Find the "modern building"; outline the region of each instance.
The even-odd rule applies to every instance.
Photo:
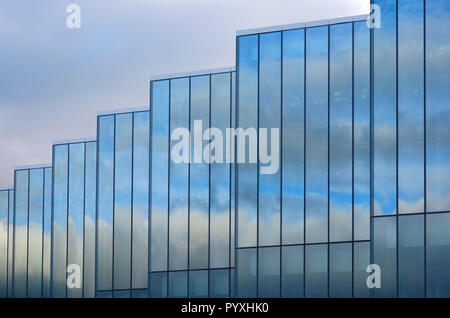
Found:
[[[239,31],[236,38],[236,67],[155,77],[150,80],[150,107],[100,113],[97,122],[97,138],[56,142],[53,146],[53,164],[17,168],[13,187],[0,189],[0,297],[437,297],[450,297],[450,128],[450,43],[447,34],[450,27],[450,3],[446,0],[373,0],[373,16],[360,16]],[[382,288],[367,288],[368,264],[379,265]],[[81,288],[69,288],[67,282],[80,270]],[[229,142],[227,129],[237,129]]]

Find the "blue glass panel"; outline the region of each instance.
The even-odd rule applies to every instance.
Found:
[[[329,254],[330,260],[329,271],[330,297],[352,297],[352,243],[341,243],[339,244],[330,244],[330,249]]]
[[[295,298],[304,297],[304,246],[283,246],[282,249],[282,276],[281,287],[282,285],[281,296],[284,298]]]
[[[280,138],[273,135],[272,129],[280,130],[281,126],[281,32],[260,34],[260,59],[259,102],[259,125],[260,129],[265,129],[267,141],[263,140],[261,135],[259,135],[259,162],[260,166],[259,177],[259,185],[258,189],[259,193],[258,225],[259,235],[259,246],[280,244],[280,210],[281,198],[280,189],[281,175],[279,167],[280,157]],[[271,161],[267,164],[262,156],[270,153],[271,157]],[[270,170],[270,173],[265,174],[262,169]]]
[[[238,65],[237,80],[237,89],[239,92],[237,100],[237,121],[236,126],[246,130],[250,128],[257,129],[258,117],[258,35],[238,37],[238,52],[237,61]],[[238,164],[236,168],[237,170],[237,229],[237,247],[257,246],[257,182],[258,166],[254,163],[249,164]],[[248,139],[246,150],[247,155],[251,145],[257,141]],[[246,162],[249,162],[249,156],[246,156]]]
[[[164,298],[168,296],[167,291],[168,283],[167,279],[168,273],[166,272],[160,272],[156,273],[152,273],[148,276],[150,276],[150,280],[149,284],[150,288],[149,296],[152,298]]]
[[[256,248],[252,248],[248,249],[237,249],[237,297],[244,298],[257,296],[257,258]]]
[[[209,297],[214,298],[224,298],[229,297],[229,279],[230,271],[227,269],[222,269],[218,270],[209,270],[210,275],[209,278],[210,279],[209,284]]]
[[[134,290],[131,290],[131,297],[134,298],[147,298],[148,296],[148,290],[146,289],[138,289]]]
[[[397,266],[397,257],[396,246],[397,242],[396,235],[396,217],[381,217],[373,219],[374,224],[373,226],[374,230],[373,247],[374,263],[381,267],[381,288],[374,289],[375,296],[380,297],[397,297],[396,287],[397,288],[396,278]]]
[[[382,27],[373,29],[374,41],[373,90],[374,106],[373,104],[374,139],[374,160],[373,164],[374,173],[373,177],[374,189],[374,214],[378,215],[395,214],[397,210],[396,197],[396,123],[397,116],[396,113],[396,1],[388,0],[374,0],[373,3],[380,6],[381,10],[382,23]]]
[[[5,298],[7,295],[7,287],[8,263],[8,226],[9,190],[0,190],[0,298]]]
[[[354,240],[366,240],[370,239],[370,31],[365,22],[354,22],[354,126],[353,130],[354,146]]]
[[[151,107],[152,107],[151,116],[152,120],[151,125],[151,143],[152,147],[151,152],[151,200],[150,245],[151,243],[150,267],[150,271],[167,270],[167,262],[168,256],[167,252],[168,240],[168,185],[169,179],[168,175],[169,153],[169,81],[159,81],[157,82],[152,82]]]
[[[353,297],[363,297],[365,298],[370,297],[370,290],[367,286],[366,282],[369,274],[366,271],[367,267],[370,263],[370,242],[354,242],[354,257],[353,262],[354,270],[353,287]]]
[[[235,267],[235,262],[236,234],[236,204],[236,164],[231,164],[231,184],[230,188],[231,194],[231,200],[230,204],[231,212],[230,219],[231,223],[230,228],[230,247],[231,252],[230,266]],[[236,127],[236,73],[232,71],[231,96],[231,126],[232,128]],[[234,291],[234,289],[231,290]]]
[[[203,139],[204,131],[210,127],[209,117],[210,117],[210,76],[198,76],[191,78],[190,103],[190,126],[192,131],[192,142],[190,143],[191,155],[193,162],[190,166],[190,171],[189,214],[189,268],[194,269],[198,269],[207,268],[209,260],[208,247],[209,209],[209,166],[205,159],[209,162],[209,158],[203,158],[203,153],[200,153],[209,142]],[[201,125],[202,129],[200,133],[196,134],[195,125]],[[198,150],[196,154],[194,147]]]
[[[184,298],[188,296],[188,288],[187,284],[188,276],[187,278],[188,272],[186,271],[178,271],[176,272],[169,272],[169,291],[168,296],[171,298]]]
[[[306,30],[306,149],[306,243],[326,242],[328,239],[328,26],[311,28]]]
[[[448,37],[448,31],[450,27],[450,2],[445,0],[426,1],[426,148],[426,182],[427,212],[450,211],[450,130],[449,126],[450,118],[450,92],[449,88],[450,82],[450,47]]]
[[[424,266],[425,262],[424,257],[424,215],[399,216],[398,223],[398,297],[424,297],[424,276],[425,270]]]
[[[131,296],[130,290],[122,290],[118,291],[113,291],[113,298],[130,298]]]
[[[348,241],[352,240],[352,87],[353,83],[352,74],[352,23],[334,25],[330,27],[330,143],[330,209],[329,213],[330,221],[330,241]]]
[[[190,271],[189,274],[189,297],[196,298],[200,298],[198,297],[204,298],[208,297],[208,270],[200,270],[195,271]]]
[[[174,270],[180,270],[187,269],[188,263],[188,167],[188,163],[177,163],[171,159],[170,162],[170,191],[169,196],[170,200],[169,211],[169,269]],[[189,78],[183,78],[171,80],[170,103],[170,129],[171,133],[178,128],[184,128],[189,129]],[[170,152],[173,146],[182,141],[178,140],[171,140],[171,147]],[[189,149],[182,149],[179,155],[182,156],[184,151],[189,151]],[[169,295],[171,294],[169,289]]]
[[[305,247],[305,297],[328,297],[328,245],[310,245]]]
[[[112,291],[103,291],[99,292],[96,292],[96,298],[113,298],[113,294]]]
[[[258,297],[280,297],[280,247],[268,247],[266,248],[260,248],[258,258]]]
[[[14,297],[26,297],[27,281],[27,253],[28,231],[28,215],[29,181],[29,171],[27,170],[15,171],[15,215],[14,238],[14,280],[13,284],[14,288]]]
[[[8,240],[8,296],[9,298],[13,297],[13,263],[14,233],[14,217],[15,219],[14,212],[14,190],[9,190],[9,217]]]
[[[147,288],[148,274],[148,225],[149,203],[149,161],[150,157],[149,148],[150,129],[149,122],[149,112],[140,112],[134,114],[133,157],[133,178],[132,221],[132,288]]]
[[[52,184],[53,176],[51,168],[46,168],[44,174],[44,203],[43,238],[43,276],[42,297],[47,298],[51,296],[51,287],[50,283],[51,273],[51,238],[52,234],[51,230],[52,224]]]
[[[426,215],[426,249],[427,253],[426,258],[426,297],[450,297],[450,273],[448,269],[450,268],[450,231],[448,230],[450,227],[450,213],[445,213],[441,214]]]
[[[303,243],[304,235],[304,66],[305,54],[304,50],[305,42],[304,36],[305,32],[303,28],[298,30],[292,30],[283,32],[283,52],[282,107],[282,144],[281,146],[282,158],[282,240],[283,244],[290,244]]]

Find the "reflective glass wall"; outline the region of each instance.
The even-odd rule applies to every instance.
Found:
[[[151,81],[151,207],[149,284],[150,297],[228,297],[233,294],[234,260],[234,169],[230,162],[232,145],[226,142],[227,128],[234,127],[234,110],[235,72],[219,71],[210,74],[159,79]]]
[[[98,161],[97,168],[98,178],[97,201],[97,262],[96,273],[97,283],[96,288],[97,296],[125,297],[146,295],[148,279],[148,219],[149,197],[149,180],[150,110],[101,115],[98,118]]]
[[[450,75],[450,53],[448,37],[444,34],[449,28],[450,3],[446,0],[373,0],[381,8],[382,26],[373,30],[373,173],[373,263],[380,265],[383,279],[382,288],[374,290],[374,295],[380,297],[450,297],[450,276],[445,268],[450,267],[450,260],[447,256],[450,240],[444,229],[449,227],[450,195],[450,179],[448,175],[450,168],[450,131],[448,127],[450,108],[448,104]]]
[[[10,286],[12,287],[10,281],[12,278],[12,272],[10,250],[12,253],[12,248],[9,248],[13,241],[11,236],[13,228],[10,224],[13,219],[12,210],[14,204],[13,199],[13,194],[14,190],[1,188],[0,191],[0,298],[12,297]]]
[[[8,296],[20,298],[28,297],[32,298],[49,297],[50,283],[50,264],[49,260],[51,256],[50,244],[51,240],[51,231],[48,225],[51,221],[52,175],[52,168],[48,166],[20,167],[14,172],[15,187],[14,194],[9,193],[9,218],[8,223],[14,227],[7,230],[13,239],[8,239],[8,255],[12,261],[12,266],[8,263]],[[14,200],[14,209],[11,208]],[[12,275],[9,273],[12,269]]]
[[[97,144],[95,140],[79,140],[60,143],[53,145],[53,168],[54,176],[53,199],[53,226],[52,263],[52,282],[51,291],[52,297],[69,297],[73,298],[88,297],[95,297],[95,235],[96,213],[96,170]]]
[[[256,163],[237,164],[237,256],[237,297],[369,297],[369,291],[365,284],[364,272],[369,262],[370,216],[370,31],[365,21],[351,21],[347,22],[256,34],[240,34],[237,39],[237,127],[260,129],[257,141],[258,159]],[[275,168],[268,173],[264,171],[271,162],[266,159],[270,154]],[[278,154],[278,165],[273,162]]]

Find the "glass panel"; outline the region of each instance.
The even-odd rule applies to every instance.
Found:
[[[217,162],[211,163],[210,168],[210,242],[210,268],[229,267],[229,255],[230,229],[230,164],[225,164],[225,153],[221,159],[224,163]],[[230,73],[211,75],[211,126],[220,129],[222,133],[225,133],[226,129],[230,127]]]
[[[237,121],[236,126],[245,130],[252,128],[257,129],[258,117],[258,35],[238,37],[238,55],[237,59],[238,67],[238,88]],[[237,225],[238,237],[237,247],[257,246],[257,183],[258,165],[255,163],[248,164],[239,164],[236,166],[237,172]],[[245,137],[246,143],[246,162],[249,162],[249,158],[248,153],[251,146],[256,146],[256,140],[250,140],[251,136]],[[240,146],[237,144],[236,149]]]
[[[230,274],[228,269],[223,269],[221,270],[211,270],[210,273],[210,278],[209,297],[214,298],[225,298],[229,297],[229,274]]]
[[[149,140],[150,136],[149,127],[149,112],[134,113],[133,159],[133,192],[132,228],[132,284],[132,288],[147,288],[148,274],[148,223],[149,201]]]
[[[282,240],[283,244],[290,244],[303,243],[304,235],[304,63],[305,55],[304,48],[305,44],[304,33],[304,29],[299,29],[283,32],[283,50],[282,111],[282,188]]]
[[[352,241],[352,87],[353,83],[352,74],[352,23],[334,25],[330,27],[330,145],[330,209],[329,213],[330,221],[330,241]],[[350,297],[351,295],[351,284],[350,286]]]
[[[367,286],[366,281],[369,274],[366,271],[367,267],[370,263],[370,242],[354,242],[354,257],[353,261],[354,271],[354,277],[353,292],[354,297],[370,297],[370,290]]]
[[[134,298],[148,298],[148,290],[146,289],[139,289],[137,290],[131,290],[131,297]],[[145,284],[147,284],[146,282]]]
[[[177,163],[173,160],[170,160],[170,201],[169,212],[170,216],[169,223],[169,269],[176,270],[187,269],[188,263],[188,171],[189,166],[188,163]],[[184,128],[189,129],[189,78],[171,80],[171,89],[170,96],[171,100],[170,111],[170,130],[172,135],[172,131],[178,128]],[[177,140],[171,140],[171,148],[171,153],[175,145],[183,141]],[[178,155],[183,156],[182,151],[189,151],[189,149],[183,148]],[[184,142],[189,148],[189,141]],[[170,288],[169,289],[169,295],[171,295]]]
[[[450,227],[450,213],[446,213],[442,214],[426,215],[426,249],[427,253],[426,258],[426,297],[450,297],[450,273],[448,269],[450,268],[450,231],[448,230]]]
[[[331,244],[329,254],[330,259],[330,263],[329,267],[330,273],[329,281],[330,287],[330,297],[352,297],[352,243],[342,243],[340,244]]]
[[[80,273],[83,273],[83,246],[84,224],[84,182],[85,172],[84,168],[85,154],[85,143],[69,144],[69,182],[68,229],[68,248],[67,252],[68,266],[73,264],[79,266],[80,270]],[[82,297],[83,288],[67,288],[67,297]]]
[[[14,252],[14,297],[26,297],[27,281],[27,263],[28,213],[29,178],[29,174],[28,170],[15,171],[15,207]]]
[[[237,249],[237,297],[242,298],[253,297],[257,297],[257,269],[256,248],[249,249]]]
[[[236,270],[237,269],[233,268],[231,269],[230,270],[230,298],[235,298],[236,296]]]
[[[131,286],[130,282],[131,264],[131,207],[132,165],[132,158],[133,160],[132,147],[133,134],[132,129],[132,114],[116,115],[115,140],[114,195],[114,229],[113,233],[114,237],[114,251],[113,255],[114,281],[114,289],[129,289]]]
[[[8,217],[9,195],[8,190],[0,190],[0,298],[6,298],[7,294],[7,274],[8,267],[7,263],[8,259]]]
[[[424,215],[413,215],[409,216],[403,216],[399,218],[398,231],[398,288],[398,297],[424,297],[424,276],[425,272],[424,263]]]
[[[44,169],[32,169],[29,173],[29,189],[28,242],[28,264],[27,291],[28,297],[33,298],[42,297],[42,254],[43,242],[42,238],[43,230],[43,222],[44,182]]]
[[[367,28],[366,21],[354,23],[354,126],[353,130],[354,154],[354,240],[370,240],[370,29]]]
[[[208,270],[203,270],[199,271],[190,271],[189,274],[189,297],[196,298],[207,298],[208,296]]]
[[[398,2],[398,131],[398,207],[399,213],[405,213],[424,212],[424,64],[424,51],[423,0],[407,0]]]
[[[179,271],[175,272],[169,272],[169,297],[172,298],[184,298],[188,296],[187,275],[187,271]]]
[[[96,276],[97,284],[96,286],[97,290],[112,290],[112,257],[113,253],[112,249],[113,235],[113,216],[114,174],[114,115],[110,116],[101,116],[98,120],[98,177],[97,228],[97,269]]]
[[[152,109],[151,113],[152,121],[151,144],[152,142],[151,157],[151,220],[150,224],[151,246],[151,263],[150,267],[151,271],[166,270],[168,257],[167,251],[168,243],[168,183],[169,179],[168,175],[169,151],[168,147],[169,143],[169,81],[152,82],[151,105]]]
[[[209,143],[201,137],[203,137],[203,131],[210,127],[209,116],[210,118],[210,103],[209,99],[210,85],[210,76],[199,76],[191,78],[191,87],[190,96],[191,100],[190,125],[192,132],[192,141],[190,144],[191,157],[193,162],[190,166],[189,217],[189,267],[192,269],[208,268],[208,260],[209,194],[209,165],[203,160],[209,160],[209,157],[203,159],[203,149]],[[195,127],[197,127],[200,133],[196,133]],[[204,136],[209,136],[205,132]],[[198,148],[196,152],[194,148]]]
[[[304,297],[304,250],[303,246],[283,246],[282,249],[282,276],[281,287],[282,285],[281,296],[284,298],[295,298]]]
[[[258,297],[280,297],[280,247],[271,247],[269,248],[260,248],[258,258]]]
[[[84,239],[84,277],[83,281],[84,293],[84,297],[89,298],[95,297],[95,239],[96,203],[96,172],[97,142],[86,143],[85,182],[85,191],[84,224],[85,228]]]
[[[123,290],[119,291],[113,291],[113,298],[129,298],[131,297],[130,290]]]
[[[68,145],[61,145],[53,147],[53,171],[54,175],[53,200],[53,214],[52,237],[52,296],[59,298],[66,296],[66,272],[67,266],[66,262],[67,256],[67,212],[68,190]]]
[[[306,243],[324,242],[328,240],[328,26],[311,28],[306,30],[306,125]]]
[[[280,210],[281,206],[280,189],[281,175],[279,169],[279,152],[274,152],[272,149],[279,151],[280,147],[279,133],[277,138],[273,133],[272,128],[279,130],[281,126],[281,32],[260,34],[260,77],[259,84],[260,88],[259,93],[259,127],[266,130],[266,142],[260,134],[259,145],[260,155],[259,159],[260,165],[258,195],[259,193],[258,236],[260,246],[269,245],[276,245],[280,244]],[[268,164],[264,163],[261,154],[268,155],[270,151],[271,160]],[[270,173],[263,173],[262,169],[270,170]]]
[[[230,266],[235,267],[235,252],[236,244],[235,240],[236,238],[235,234],[236,230],[236,172],[236,164],[231,164],[231,184],[230,188],[231,194],[231,200],[230,204],[231,210],[230,219],[231,223],[230,228],[230,256],[231,254]],[[232,92],[231,97],[231,127],[236,128],[236,73],[232,71],[232,80],[231,88]]]
[[[44,209],[43,232],[43,278],[42,297],[47,298],[51,296],[51,287],[50,283],[51,271],[51,238],[52,234],[51,230],[52,208],[52,168],[45,168],[44,193]]]
[[[111,298],[113,297],[112,292],[113,291],[105,291],[101,292],[97,292],[96,294],[96,298]]]
[[[450,145],[449,141],[450,135],[449,127],[450,117],[450,111],[449,107],[450,93],[449,87],[450,77],[450,47],[448,39],[448,31],[450,28],[450,2],[445,0],[426,1],[426,124],[426,160],[427,164],[426,169],[427,212],[444,211],[450,211]]]
[[[397,261],[396,244],[396,217],[382,217],[373,219],[374,225],[374,239],[373,244],[374,264],[380,265],[382,277],[381,288],[374,289],[374,292],[377,297],[396,297],[396,272],[397,270],[396,265]]]
[[[328,245],[310,245],[305,247],[305,297],[328,297]]]
[[[395,214],[397,210],[396,203],[396,100],[396,1],[388,0],[374,0],[373,3],[380,6],[383,27],[373,29],[374,39],[374,47],[373,84],[374,90],[373,94],[374,102],[373,108],[374,134],[374,168],[373,180],[374,186],[374,214],[378,215]]]
[[[151,273],[150,276],[150,284],[149,282],[150,290],[150,297],[153,298],[163,298],[167,297],[167,289],[168,285],[167,278],[167,272],[162,272],[158,273]]]
[[[8,296],[9,298],[13,297],[13,258],[14,236],[14,217],[15,219],[14,212],[14,190],[9,190],[9,215],[8,244]]]

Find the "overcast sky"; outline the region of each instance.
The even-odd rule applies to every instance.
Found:
[[[54,140],[96,136],[96,115],[98,111],[149,105],[149,76],[235,65],[235,30],[362,14],[368,13],[369,0],[70,0],[1,0],[0,8],[0,186],[11,186],[13,182],[13,170],[15,166],[51,162],[51,145]],[[71,2],[81,6],[81,29],[68,29],[66,25],[66,8]]]

